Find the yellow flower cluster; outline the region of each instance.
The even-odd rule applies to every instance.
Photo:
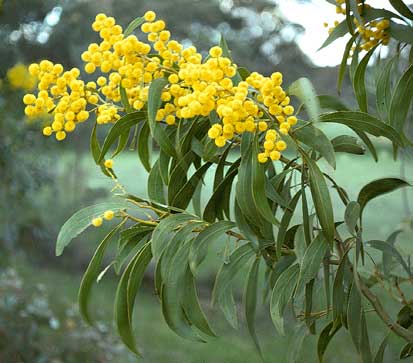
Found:
[[[30,75],[38,77],[38,91],[37,96],[33,94],[26,94],[23,99],[24,104],[26,105],[25,112],[27,116],[32,117],[38,116],[46,112],[53,114],[52,124],[43,128],[43,135],[50,136],[53,132],[59,141],[65,139],[66,133],[74,131],[77,123],[86,121],[89,117],[89,113],[86,109],[88,102],[92,104],[97,103],[98,99],[94,92],[96,85],[93,81],[85,85],[84,81],[79,79],[80,74],[80,70],[75,68],[65,72],[61,64],[54,64],[46,59],[37,64],[31,64],[29,68]]]
[[[94,218],[93,218],[91,222],[94,227],[99,227],[102,225],[103,221],[104,220],[105,220],[109,221],[113,219],[115,215],[114,211],[110,210],[106,210],[103,214],[102,216],[98,216]]]
[[[27,91],[32,90],[36,85],[36,78],[31,75],[30,74],[27,68],[24,64],[19,63],[11,67],[7,72],[7,78],[11,88],[17,89],[21,89]]]
[[[359,34],[361,38],[361,42],[360,45],[362,50],[368,51],[378,44],[388,45],[390,39],[390,35],[388,31],[391,22],[387,19],[375,20],[367,22],[364,24],[360,24],[358,20],[354,17],[354,23]],[[336,14],[346,15],[345,0],[336,0]],[[363,10],[371,6],[366,4],[361,0],[357,0],[358,4],[358,12],[363,20]],[[334,22],[334,27],[329,28],[330,34],[338,24],[338,20]],[[328,27],[328,23],[324,23],[325,26]]]
[[[95,81],[86,84],[78,78],[81,72],[75,68],[65,73],[62,66],[45,61],[30,66],[30,73],[39,79],[37,96],[29,94],[25,96],[26,114],[35,115],[45,109],[54,115],[53,123],[42,131],[46,135],[51,135],[54,131],[58,140],[64,139],[67,132],[73,131],[77,123],[87,120],[91,111],[95,112],[97,124],[105,124],[118,121],[127,110],[121,105],[123,91],[132,110],[146,110],[149,90],[152,80],[165,77],[168,81],[161,94],[162,104],[156,115],[156,120],[171,126],[179,120],[191,120],[195,123],[197,118],[208,117],[213,111],[218,115],[219,121],[210,127],[208,134],[218,147],[224,147],[228,140],[237,139],[244,132],[264,132],[268,130],[268,140],[278,145],[272,148],[264,147],[265,158],[260,156],[260,162],[279,159],[278,153],[286,148],[281,139],[297,121],[288,96],[282,87],[282,75],[278,71],[267,77],[255,72],[249,75],[244,81],[236,82],[237,66],[224,53],[221,47],[215,46],[210,49],[208,56],[204,58],[193,45],[185,49],[180,43],[172,39],[163,20],[157,20],[156,15],[152,10],[144,14],[141,30],[146,39],[140,39],[135,35],[125,35],[121,26],[116,23],[115,19],[99,13],[92,25],[92,29],[99,33],[100,41],[89,45],[87,50],[80,55],[85,64],[84,69],[86,73],[92,74],[98,72]]]

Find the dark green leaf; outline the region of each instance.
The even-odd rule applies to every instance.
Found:
[[[286,306],[292,297],[295,287],[297,283],[299,272],[299,264],[293,264],[281,273],[274,286],[272,293],[270,305],[270,311],[272,320],[279,334],[284,335],[283,318],[283,314]]]
[[[334,96],[328,95],[319,95],[318,98],[320,104],[320,108],[323,109],[327,109],[337,111],[348,111],[349,109],[341,100],[340,98]]]
[[[91,225],[93,218],[100,216],[107,210],[112,210],[115,212],[126,208],[126,202],[122,201],[112,202],[101,203],[91,206],[85,208],[80,210],[71,216],[64,224],[61,228],[57,238],[56,245],[56,256],[60,256],[63,252],[64,248],[76,237]]]
[[[259,270],[260,258],[256,258],[253,262],[249,271],[247,279],[247,283],[245,289],[245,293],[244,297],[245,303],[245,313],[248,330],[251,337],[258,352],[262,356],[261,349],[258,340],[255,327],[255,318],[257,305],[258,287],[258,274]]]
[[[413,343],[407,343],[402,349],[399,356],[401,360],[402,359],[405,359],[413,356]]]
[[[394,55],[384,66],[378,76],[376,83],[376,101],[377,109],[382,120],[388,123],[388,114],[390,107],[390,102],[392,97],[391,82],[392,71],[395,63],[398,59],[398,55]]]
[[[160,107],[162,102],[161,97],[162,92],[164,88],[168,82],[165,78],[157,78],[151,82],[148,93],[148,100],[147,104],[148,110],[148,121],[152,137],[155,139],[159,146],[164,152],[170,156],[175,157],[176,153],[175,149],[167,134],[162,126],[160,122],[156,121],[156,115]]]
[[[400,78],[394,90],[390,105],[389,116],[389,122],[392,127],[397,131],[401,133],[403,132],[404,127],[407,116],[413,97],[413,65],[411,65]]]
[[[410,19],[413,20],[413,13],[405,3],[401,0],[389,0],[394,9],[398,11],[401,15]]]
[[[125,38],[132,34],[132,32],[136,29],[142,24],[143,24],[145,20],[143,17],[139,17],[135,19],[127,26],[127,27],[124,32],[124,36]]]
[[[164,193],[164,185],[161,176],[160,170],[159,159],[158,159],[153,166],[149,174],[148,179],[147,185],[148,189],[148,195],[150,200],[163,204],[166,204],[166,201]]]
[[[413,28],[410,26],[397,23],[390,21],[390,29],[389,31],[392,37],[393,38],[400,42],[404,43],[413,44]]]
[[[101,264],[107,247],[113,236],[117,232],[124,222],[115,227],[102,241],[97,248],[84,274],[79,288],[78,297],[79,310],[83,318],[88,324],[92,325],[92,321],[90,317],[89,310],[89,300],[93,284],[97,279],[101,270]]]
[[[328,244],[324,237],[322,233],[318,234],[307,248],[303,257],[302,264],[301,262],[297,291],[300,291],[302,286],[306,284],[316,277],[328,249]]]
[[[308,174],[310,183],[310,187],[315,209],[327,243],[333,243],[335,231],[333,210],[331,199],[327,184],[322,173],[315,162],[304,152],[302,152],[303,159],[308,168]]]
[[[227,231],[235,227],[235,223],[228,221],[220,221],[210,225],[203,230],[195,239],[191,245],[189,255],[190,267],[194,274],[196,270],[205,257],[207,253],[208,246],[219,238]]]
[[[356,227],[358,223],[360,216],[360,204],[354,201],[352,201],[348,203],[348,204],[345,211],[344,218],[346,224],[348,229],[351,234],[356,235]]]
[[[346,21],[345,20],[340,23],[334,29],[329,35],[328,37],[319,49],[320,50],[331,44],[331,43],[347,34],[349,31],[348,26]]]
[[[137,147],[138,155],[142,164],[147,171],[150,172],[151,170],[150,159],[149,142],[148,144],[149,139],[150,131],[149,127],[147,123],[144,123],[140,129],[139,131],[138,138],[138,143]]]
[[[341,324],[334,326],[334,322],[331,322],[327,325],[326,325],[320,334],[317,344],[317,350],[318,354],[319,362],[322,363],[324,358],[324,355],[331,340],[337,332],[341,327]]]
[[[358,65],[355,71],[353,83],[355,94],[360,110],[360,111],[368,113],[367,95],[365,81],[365,74],[368,63],[372,55],[377,47],[377,45],[371,49],[362,59]]]
[[[306,126],[301,128],[297,128],[293,133],[297,136],[297,139],[310,147],[314,150],[320,153],[321,156],[325,158],[328,163],[334,168],[336,167],[336,163],[334,149],[332,144],[326,135],[318,128],[310,124]]]
[[[377,136],[383,136],[387,138],[397,145],[403,145],[399,133],[395,129],[376,118],[366,113],[361,112],[347,111],[338,111],[336,112],[328,113],[320,115],[320,121],[325,122],[331,122],[343,124],[347,126],[356,131],[366,132],[372,135]]]
[[[101,163],[109,149],[113,144],[119,137],[127,132],[135,125],[146,118],[146,113],[139,111],[125,115],[114,124],[107,135],[102,146],[101,152],[97,163]]]
[[[346,135],[340,135],[331,140],[331,142],[333,146],[335,152],[343,152],[351,154],[361,155],[365,154],[365,149],[359,142],[357,138],[352,136]]]
[[[347,311],[347,325],[352,339],[355,346],[358,351],[360,350],[361,324],[361,311],[362,313],[361,298],[359,292],[355,284],[353,284],[351,288],[348,300]]]
[[[407,182],[397,178],[384,178],[382,179],[374,180],[363,187],[360,191],[357,200],[360,205],[361,209],[360,215],[363,211],[368,202],[377,197],[388,193],[403,187],[410,186],[412,185]]]
[[[388,337],[386,336],[383,340],[378,349],[375,356],[373,363],[384,363],[384,356],[385,350],[387,346],[388,341]]]

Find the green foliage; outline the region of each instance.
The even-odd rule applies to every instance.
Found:
[[[382,362],[387,339],[383,340],[374,357],[369,336],[369,322],[366,318],[369,301],[375,314],[395,333],[411,344],[413,340],[413,333],[389,315],[371,289],[387,276],[386,285],[399,280],[410,281],[412,273],[408,262],[394,244],[395,237],[365,241],[363,211],[372,199],[412,184],[399,178],[384,178],[373,181],[362,187],[356,201],[351,201],[349,192],[338,185],[330,171],[336,166],[335,152],[348,153],[354,158],[365,153],[362,140],[376,161],[375,138],[394,147],[395,155],[409,144],[405,129],[411,102],[411,64],[401,75],[393,92],[391,86],[396,58],[392,58],[379,73],[376,86],[377,112],[373,112],[369,102],[369,88],[366,82],[370,70],[369,63],[380,46],[372,47],[361,59],[360,36],[352,25],[354,18],[359,18],[356,1],[347,1],[346,19],[330,34],[323,47],[348,33],[353,35],[346,47],[339,73],[339,89],[343,79],[351,46],[356,43],[349,70],[359,110],[353,110],[331,95],[318,96],[309,80],[303,77],[290,85],[288,94],[303,104],[306,112],[286,137],[290,152],[276,162],[260,163],[257,158],[262,135],[258,132],[245,132],[223,148],[216,148],[207,135],[209,124],[216,122],[217,114],[213,113],[187,121],[180,120],[176,129],[156,120],[156,113],[162,105],[161,94],[168,80],[156,78],[149,88],[147,108],[140,112],[125,114],[109,131],[101,148],[95,132],[90,146],[96,163],[101,164],[106,154],[114,148],[114,156],[122,151],[134,128],[140,129],[132,135],[141,161],[148,173],[148,200],[132,195],[123,195],[125,203],[84,210],[70,219],[64,226],[58,239],[57,253],[90,224],[91,218],[107,209],[121,210],[122,221],[99,245],[84,276],[79,296],[82,314],[90,321],[87,309],[92,283],[107,270],[99,274],[101,262],[110,239],[119,234],[118,252],[114,260],[120,277],[115,299],[115,318],[120,337],[130,350],[139,355],[133,332],[133,311],[139,286],[153,259],[155,287],[166,323],[178,335],[191,341],[206,341],[215,335],[212,319],[208,319],[198,298],[197,285],[201,265],[206,263],[215,243],[226,247],[215,280],[212,296],[213,305],[220,308],[231,326],[238,327],[237,307],[234,294],[240,274],[246,267],[244,299],[246,324],[254,344],[265,360],[265,351],[261,349],[255,324],[262,289],[271,296],[269,307],[272,321],[280,335],[289,333],[284,327],[287,308],[291,304],[298,324],[305,325],[310,333],[318,335],[317,350],[319,361],[323,360],[329,344],[339,330],[347,330],[363,363]],[[400,32],[413,30],[409,22],[410,10],[401,2],[392,0],[392,5],[401,15],[379,9],[368,8],[363,16],[364,21],[386,17],[403,19],[405,25],[391,23],[390,34],[397,41],[410,44]],[[360,274],[361,267],[369,267],[365,257],[372,249],[380,252],[384,260],[369,277]],[[344,125],[357,136],[345,134],[330,139],[326,130],[332,122]],[[322,288],[326,297],[319,311],[314,310],[321,303],[314,296]],[[333,210],[332,191],[337,192],[343,204]],[[153,143],[161,150],[152,166],[150,156]],[[399,288],[401,307],[410,305]],[[411,345],[402,350],[402,357],[411,355]],[[220,44],[226,54],[230,54],[223,37]],[[206,194],[202,184],[211,185],[212,193]],[[321,330],[314,322],[322,317],[324,326]],[[265,270],[265,289],[261,276]],[[321,109],[333,110],[321,114]],[[238,73],[234,82],[242,78]]]

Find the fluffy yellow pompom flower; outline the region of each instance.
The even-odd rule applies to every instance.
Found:
[[[102,217],[95,217],[97,218],[93,218],[92,221],[92,225],[95,227],[100,227],[102,225],[103,221]]]
[[[110,221],[108,220],[112,220],[115,214],[114,211],[110,210],[108,210],[104,212],[103,217],[104,219]]]
[[[113,168],[114,162],[112,159],[107,159],[106,161],[105,159],[104,166],[109,169]]]

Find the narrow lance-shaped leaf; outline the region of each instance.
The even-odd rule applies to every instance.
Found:
[[[120,201],[118,202],[113,202],[101,203],[81,209],[68,219],[61,228],[57,238],[56,245],[56,255],[59,256],[63,253],[64,248],[76,237],[92,224],[92,218],[100,216],[107,210],[112,210],[115,212],[126,208],[126,201]]]
[[[308,175],[310,184],[310,188],[316,212],[324,235],[328,243],[332,243],[334,238],[335,231],[333,209],[330,194],[326,182],[322,173],[315,162],[303,151],[301,154],[308,168]]]
[[[343,152],[351,154],[361,155],[365,154],[365,147],[359,143],[359,140],[355,137],[347,135],[340,135],[331,140],[331,142],[333,146],[335,152]]]
[[[348,26],[346,21],[344,20],[336,26],[322,45],[319,49],[320,50],[331,44],[331,43],[347,34],[349,31]]]
[[[205,257],[207,252],[208,246],[218,238],[220,237],[222,238],[224,233],[230,229],[235,227],[235,223],[228,221],[221,221],[214,223],[204,229],[195,239],[191,245],[190,249],[189,258],[191,270],[195,273],[197,268],[202,261]]]
[[[274,286],[271,297],[270,308],[271,317],[274,324],[278,332],[282,335],[284,335],[283,318],[283,314],[286,306],[290,300],[293,294],[298,279],[299,269],[299,264],[294,264],[289,267],[281,273]]]
[[[136,112],[130,113],[124,116],[115,123],[110,130],[106,137],[102,146],[101,152],[99,156],[98,162],[100,163],[104,158],[109,149],[118,138],[129,130],[135,125],[146,118],[146,113],[140,111]]]
[[[365,55],[358,65],[355,72],[354,76],[353,85],[356,97],[360,110],[367,113],[368,111],[367,95],[365,81],[365,74],[368,63],[377,46],[375,46]]]
[[[413,13],[407,5],[401,0],[389,0],[394,9],[398,11],[400,14],[409,19],[413,20]]]
[[[142,164],[147,171],[150,172],[151,170],[150,158],[149,137],[150,132],[149,127],[147,123],[144,123],[140,129],[139,131],[138,138],[138,143],[137,147],[138,155]]]
[[[348,229],[351,234],[356,235],[356,228],[358,221],[360,217],[360,205],[356,202],[355,201],[351,201],[347,206],[345,212],[344,219]]]
[[[162,102],[161,97],[163,89],[167,85],[168,81],[164,78],[157,78],[151,82],[148,93],[148,100],[147,104],[148,110],[148,121],[152,137],[155,139],[159,146],[164,152],[173,157],[177,155],[174,147],[167,134],[160,123],[156,120],[156,116]]]
[[[390,105],[389,116],[389,122],[391,126],[393,126],[396,131],[403,132],[404,127],[407,116],[413,97],[413,65],[411,65],[403,74],[399,80],[394,90]]]
[[[386,63],[379,74],[377,78],[376,85],[376,101],[377,109],[382,120],[388,123],[388,112],[390,108],[390,102],[392,98],[391,82],[392,70],[395,64],[398,59],[398,55],[395,55]]]
[[[412,186],[407,182],[398,178],[382,178],[384,179],[379,179],[371,182],[364,186],[360,191],[357,200],[360,205],[361,211],[361,215],[363,211],[368,202],[377,197],[388,193],[403,187]]]
[[[320,334],[317,344],[317,349],[319,361],[321,363],[323,363],[324,359],[324,355],[331,340],[341,327],[341,324],[334,326],[334,322],[330,322],[330,323],[326,325]]]
[[[79,310],[84,320],[92,326],[92,320],[89,313],[89,300],[91,291],[93,284],[97,279],[99,275],[101,268],[101,264],[106,250],[109,243],[114,235],[126,221],[126,218],[108,234],[102,241],[97,248],[90,262],[82,279],[79,290],[78,294],[78,298]]]
[[[328,249],[328,244],[325,239],[322,233],[319,233],[306,249],[300,268],[299,279],[298,284],[297,291],[300,291],[302,286],[306,284],[316,277]]]
[[[153,166],[149,174],[147,183],[148,189],[148,195],[150,200],[163,204],[166,204],[166,201],[164,193],[164,187],[160,172],[159,159],[158,159]]]
[[[248,274],[244,300],[245,300],[245,314],[249,333],[260,356],[262,356],[261,350],[257,336],[255,326],[255,318],[257,305],[258,287],[258,274],[259,270],[260,258],[256,258],[253,262],[251,266],[250,270]]]

